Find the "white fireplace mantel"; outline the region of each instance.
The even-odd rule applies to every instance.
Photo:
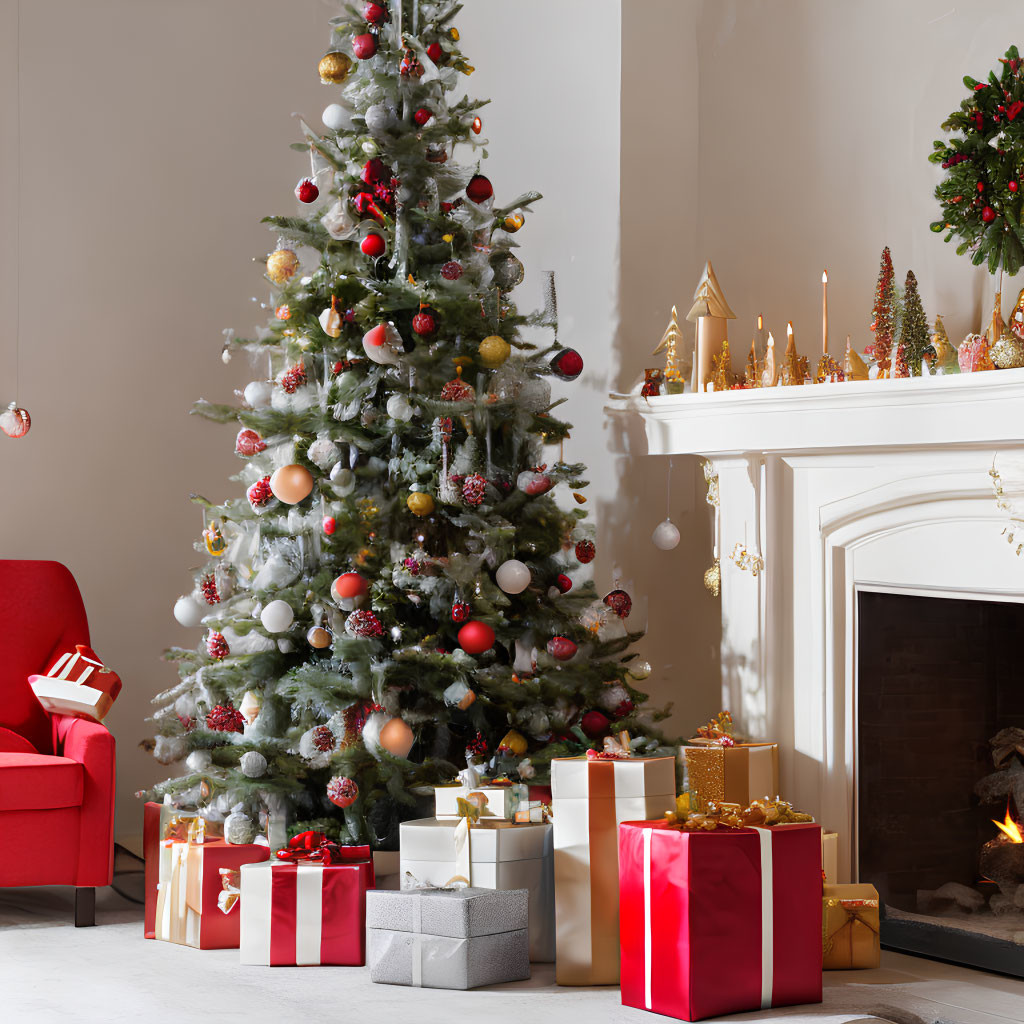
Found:
[[[613,396],[608,408],[623,446],[633,453],[700,455],[711,460],[719,476],[723,699],[744,733],[781,742],[782,793],[841,835],[841,877],[856,878],[856,807],[857,593],[866,590],[1024,602],[1024,562],[1004,536],[1008,516],[997,508],[990,471],[996,454],[1024,448],[1024,369],[949,376],[659,397]],[[755,578],[728,558],[737,541],[761,550],[766,570]]]

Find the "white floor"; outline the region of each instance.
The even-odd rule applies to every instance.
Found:
[[[564,1024],[568,1014],[587,1024],[652,1022],[652,1015],[620,1006],[617,988],[569,989],[555,987],[551,965],[537,965],[532,981],[466,993],[372,985],[360,968],[264,968],[239,966],[236,951],[203,951],[142,939],[141,910],[108,890],[100,893],[97,928],[73,928],[71,889],[0,889],[0,1020],[3,1024],[84,1022],[161,1024],[201,1022],[280,1024],[366,1020],[370,1024],[452,1024],[490,1020],[507,1024]],[[838,1024],[880,1020],[903,1024],[1021,1024],[1024,1020],[1024,982],[887,952],[879,971],[826,973],[824,1004],[733,1016],[720,1020]],[[728,984],[728,968],[723,964],[723,984]]]

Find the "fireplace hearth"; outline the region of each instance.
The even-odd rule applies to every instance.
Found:
[[[857,788],[859,877],[877,887],[883,907],[882,941],[885,946],[1024,977],[1024,844],[1018,822],[1020,784],[1024,777],[1024,692],[1019,665],[1024,637],[1024,604],[929,597],[867,591],[858,597],[858,784]]]

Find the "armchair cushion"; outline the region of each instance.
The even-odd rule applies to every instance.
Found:
[[[51,809],[63,807],[77,807],[82,804],[84,785],[83,764],[69,758],[29,753],[0,753],[0,811]]]
[[[38,753],[35,747],[26,739],[18,733],[4,727],[0,727],[0,752],[13,753]]]

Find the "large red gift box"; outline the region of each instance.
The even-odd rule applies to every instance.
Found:
[[[293,838],[287,851],[278,851],[279,860],[244,865],[241,870],[241,903],[240,963],[273,966],[328,965],[361,966],[366,962],[366,892],[375,886],[373,861],[369,846],[342,847],[324,840],[322,834],[309,832]]]
[[[663,821],[622,822],[619,831],[621,986],[623,1004],[691,1021],[737,1012],[822,1001],[821,913],[821,827],[813,823],[785,824],[768,829],[721,827],[713,831],[683,831]]]

